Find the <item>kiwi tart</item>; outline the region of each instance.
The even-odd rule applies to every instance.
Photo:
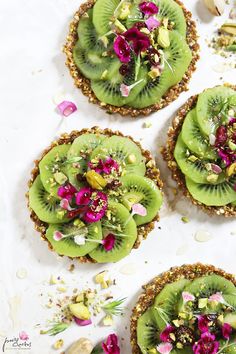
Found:
[[[234,276],[214,267],[214,266],[197,263],[192,265],[186,265],[179,267],[173,268],[157,277],[150,283],[144,286],[144,291],[141,295],[132,313],[131,322],[131,342],[133,354],[188,354],[192,353],[197,354],[230,354],[236,353],[236,280]]]
[[[147,115],[164,107],[177,98],[181,92],[187,90],[187,85],[192,73],[195,69],[199,48],[197,41],[196,27],[190,14],[179,0],[154,0],[150,2],[143,2],[139,0],[87,0],[76,13],[70,26],[70,30],[64,50],[67,57],[66,63],[77,87],[88,97],[90,102],[97,104],[108,112],[134,116]]]
[[[158,212],[162,203],[162,182],[154,161],[148,151],[142,149],[140,144],[118,132],[113,132],[108,129],[102,130],[96,127],[79,131],[74,131],[69,134],[64,134],[44,151],[40,159],[36,161],[29,184],[28,201],[32,219],[35,223],[36,228],[41,234],[43,239],[47,241],[50,249],[62,256],[77,258],[79,262],[116,262],[128,255],[133,248],[138,248],[141,242],[154,227],[154,222],[158,220]]]
[[[163,150],[164,158],[168,161],[168,165],[172,172],[172,175],[187,196],[191,198],[192,202],[212,214],[223,215],[227,217],[236,215],[236,96],[235,87],[224,85],[205,90],[204,92],[196,96],[191,97],[183,107],[179,111],[173,122],[172,127],[169,129],[167,145]]]

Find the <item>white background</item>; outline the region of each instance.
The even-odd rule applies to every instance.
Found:
[[[201,91],[205,88],[224,82],[235,82],[236,71],[216,72],[222,59],[212,55],[204,40],[225,20],[211,17],[201,2],[196,0],[183,1],[196,18],[201,44],[201,59],[190,84],[190,90],[182,94],[177,101],[161,111],[143,119],[133,119],[107,115],[97,107],[88,103],[86,98],[75,88],[67,69],[64,64],[65,58],[61,51],[67,32],[70,19],[81,3],[79,0],[0,0],[0,33],[1,39],[0,72],[1,101],[0,108],[1,125],[0,212],[1,250],[0,260],[1,270],[0,305],[1,309],[0,322],[0,346],[5,337],[14,337],[22,328],[29,333],[32,344],[31,354],[53,353],[52,345],[56,338],[39,335],[39,330],[33,327],[38,323],[45,324],[50,312],[42,308],[39,293],[54,292],[45,285],[51,274],[63,276],[72,289],[76,286],[82,288],[92,281],[93,275],[104,269],[109,269],[117,281],[117,286],[111,291],[119,297],[127,297],[125,316],[116,320],[113,328],[105,328],[100,326],[80,328],[75,326],[56,337],[64,339],[66,347],[81,336],[87,336],[95,342],[113,331],[123,338],[121,354],[130,354],[129,335],[129,320],[130,312],[136,301],[142,285],[156,275],[172,266],[199,261],[219,266],[230,272],[235,273],[236,257],[236,220],[207,216],[190,205],[189,201],[178,196],[174,202],[175,211],[171,211],[170,205],[166,201],[161,213],[162,217],[158,227],[149,236],[138,251],[133,251],[131,255],[117,264],[105,265],[77,265],[72,275],[67,269],[70,262],[49,252],[46,243],[41,241],[30,220],[26,204],[25,193],[33,162],[61,130],[69,131],[97,125],[119,130],[142,141],[143,146],[151,150],[157,160],[170,197],[172,182],[159,151],[159,147],[165,142],[166,132],[174,113],[185,101],[188,97]],[[62,91],[78,105],[78,111],[65,120],[62,127],[53,100]],[[212,238],[209,242],[198,243],[193,236],[200,230],[207,230]],[[27,277],[21,281],[15,274],[21,267],[27,270]],[[122,265],[126,269],[134,268],[132,275],[125,275],[120,272]],[[152,122],[152,128],[145,129],[141,126],[146,121]],[[183,224],[181,216],[188,216],[191,221],[187,224]]]

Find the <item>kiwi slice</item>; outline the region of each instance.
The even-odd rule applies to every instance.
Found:
[[[99,36],[103,36],[111,30],[111,24],[112,18],[116,9],[120,3],[120,0],[97,0],[93,8],[93,23],[96,30]]]
[[[188,292],[194,295],[198,298],[208,298],[212,295],[218,292],[222,294],[223,298],[226,295],[232,295],[236,296],[236,288],[232,282],[226,279],[225,278],[215,274],[211,275],[198,278],[193,281],[188,285],[186,286],[184,291]]]
[[[236,335],[232,334],[234,335],[231,334],[230,339],[229,341],[224,341],[220,340],[220,348],[223,348],[225,345],[225,349],[220,353],[225,354],[235,354],[236,352]]]
[[[99,40],[99,39],[92,21],[93,19],[93,9],[89,9],[87,12],[88,17],[81,17],[78,27],[77,31],[79,39],[80,46],[85,50],[88,51],[94,51],[100,53],[101,53],[107,50],[104,46],[101,40]]]
[[[209,136],[210,134],[215,132],[219,125],[223,123],[225,119],[225,115],[230,107],[229,101],[228,101],[231,96],[235,95],[235,91],[233,89],[223,86],[220,86],[205,90],[204,92],[199,95],[196,108],[197,116],[197,120],[201,130],[205,135]]]
[[[176,31],[170,31],[170,46],[164,50],[165,64],[163,72],[162,71],[161,76],[154,80],[149,79],[145,86],[141,90],[138,94],[133,100],[129,102],[129,106],[136,108],[144,108],[157,103],[161,100],[162,97],[170,87],[180,82],[185,74],[192,59],[192,55],[190,50],[184,38]]]
[[[203,184],[194,182],[191,178],[186,177],[186,185],[188,190],[193,197],[195,199],[204,204],[208,206],[224,206],[231,203],[235,201],[236,193],[235,189],[236,179],[236,175],[228,180],[225,181],[218,184]]]
[[[211,161],[207,160],[202,160],[197,156],[191,153],[187,147],[184,143],[182,137],[182,133],[180,133],[175,147],[174,156],[177,163],[183,174],[184,174],[196,183],[208,183],[207,178],[210,174],[206,167]],[[225,178],[225,174],[221,173],[218,177],[217,181],[214,183],[221,183]]]
[[[94,80],[101,80],[103,83],[102,77],[103,73],[108,69],[112,62],[112,60],[109,56],[105,57],[95,49],[92,49],[88,51],[85,49],[80,45],[80,41],[77,41],[77,42],[73,50],[73,57],[76,65],[84,76],[89,79]]]
[[[41,181],[46,191],[57,198],[58,187],[66,182],[67,178],[66,174],[67,164],[67,153],[70,148],[70,144],[64,144],[56,146],[49,151],[42,159],[39,164],[40,175]]]
[[[88,224],[78,223],[71,221],[70,223],[57,225],[52,223],[47,230],[46,235],[48,240],[52,246],[54,251],[60,255],[71,257],[80,257],[84,256],[90,252],[98,246],[98,241],[102,240],[102,230],[100,221],[94,223]],[[86,241],[85,245],[77,245],[74,241],[73,237],[77,235],[86,235],[85,237]],[[53,237],[55,231],[59,231],[64,235],[71,235],[64,238],[59,241],[55,241]],[[92,242],[93,239],[96,242]]]
[[[162,195],[160,191],[156,185],[151,179],[133,174],[130,174],[120,178],[122,185],[122,192],[121,203],[125,205],[130,210],[132,205],[136,203],[140,203],[146,208],[147,212],[147,216],[134,215],[134,219],[137,225],[142,225],[147,223],[153,220],[157,214],[159,210],[162,203]]]
[[[35,213],[41,221],[48,223],[64,223],[70,220],[66,217],[63,209],[61,209],[59,199],[49,194],[44,188],[39,175],[38,175],[29,190],[29,206]]]
[[[109,157],[113,158],[121,166],[122,170],[122,175],[129,174],[135,174],[143,176],[146,171],[145,163],[145,159],[142,155],[140,148],[133,142],[129,138],[117,136],[112,136],[104,141],[101,145],[94,149],[91,155],[91,160],[97,159],[97,160],[101,159],[104,160]]]
[[[182,8],[173,0],[154,0],[153,2],[158,6],[159,10],[158,14],[157,16],[160,21],[164,19],[164,18],[168,18],[169,22],[172,23],[173,27],[172,28],[177,31],[184,37],[186,37],[186,21]],[[129,28],[133,26],[135,22],[138,22],[141,18],[142,20],[142,15],[139,9],[139,5],[140,1],[135,0],[134,3],[131,8],[130,14],[126,22],[127,26],[127,28]]]
[[[136,81],[135,76],[134,66],[131,64],[132,68],[130,69],[130,73],[123,77],[119,72],[117,66],[115,71],[111,69],[108,75],[108,80],[91,81],[91,87],[97,98],[102,102],[113,105],[119,107],[128,104],[135,99],[141,90],[145,87],[147,80],[147,70],[145,66],[141,66],[137,79]],[[121,95],[121,84],[124,84],[128,86],[135,85],[131,90],[127,98]]]
[[[167,323],[171,323],[171,319],[172,321],[178,313],[178,304],[181,299],[181,295],[185,288],[191,281],[185,279],[181,279],[173,283],[166,285],[163,289],[157,296],[153,306],[155,319],[158,326],[162,331],[165,328]]]
[[[89,253],[89,256],[95,260],[100,263],[116,262],[127,256],[131,251],[137,237],[137,230],[136,223],[130,215],[128,210],[122,204],[110,201],[109,203],[107,217],[102,218],[102,224],[103,232],[104,236],[110,233],[114,234],[116,238],[115,244],[112,250],[106,251],[102,245],[99,245],[96,249]]]
[[[102,143],[107,137],[101,134],[96,134],[88,133],[79,136],[75,139],[70,148],[67,155],[68,161],[71,161],[71,164],[67,168],[67,174],[69,178],[71,184],[78,188],[80,188],[82,184],[78,181],[77,176],[78,174],[82,174],[87,171],[89,159],[90,159],[90,155],[94,149]],[[72,162],[75,161],[75,163]]]
[[[160,331],[156,323],[152,308],[150,308],[138,319],[137,324],[137,342],[140,348],[142,353],[149,353],[149,350],[156,347],[160,341]]]
[[[209,138],[203,135],[198,125],[197,119],[196,116],[196,108],[195,108],[189,112],[186,117],[183,124],[182,129],[182,139],[184,143],[193,153],[197,154],[200,158],[204,158],[212,160],[216,160],[217,158],[217,154],[211,146],[210,148],[209,139]]]

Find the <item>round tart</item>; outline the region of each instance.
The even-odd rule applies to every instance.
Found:
[[[142,115],[147,115],[164,107],[177,98],[181,92],[187,90],[187,85],[195,66],[198,56],[199,47],[197,43],[196,27],[190,12],[186,10],[180,0],[155,0],[151,2],[145,2],[134,0],[89,0],[81,6],[74,16],[64,50],[67,57],[66,63],[77,87],[88,97],[90,102],[95,103],[109,112],[135,116]]]
[[[152,282],[143,287],[145,292],[139,297],[138,302],[133,310],[131,321],[131,342],[133,354],[182,354],[215,354],[220,353],[228,354],[236,352],[236,280],[234,276],[212,266],[198,263],[193,265],[185,265],[181,267],[172,268],[168,271],[155,278]]]
[[[62,256],[76,258],[81,262],[96,262],[101,263],[116,262],[128,255],[133,248],[138,248],[141,242],[154,227],[154,223],[158,218],[158,212],[162,203],[162,182],[154,161],[148,151],[143,150],[141,146],[130,137],[126,137],[118,132],[113,132],[108,129],[102,130],[97,127],[89,129],[84,129],[80,131],[73,131],[69,134],[64,134],[48,148],[43,153],[41,157],[35,164],[29,184],[28,203],[31,213],[31,217],[35,224],[36,228],[41,234],[43,239],[47,241],[50,249]]]
[[[225,85],[206,90],[199,95],[191,97],[183,107],[179,111],[173,122],[172,127],[169,129],[167,145],[163,152],[164,158],[168,161],[168,165],[172,172],[172,175],[187,196],[191,199],[194,204],[198,205],[208,212],[226,216],[236,216],[236,95],[235,88]]]

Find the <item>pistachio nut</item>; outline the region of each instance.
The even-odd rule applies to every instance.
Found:
[[[89,309],[82,303],[74,303],[76,304],[71,304],[69,305],[69,309],[73,316],[77,317],[78,319],[85,320],[89,320],[91,316]]]
[[[225,7],[226,5],[225,0],[204,0],[206,6],[211,13],[216,16],[220,16],[224,13]]]
[[[169,31],[165,27],[161,27],[159,28],[158,39],[158,44],[163,48],[168,48],[170,45]]]
[[[226,33],[231,35],[236,36],[236,23],[226,23],[222,25],[220,29],[220,32]]]
[[[106,180],[99,174],[93,170],[91,170],[86,173],[86,179],[88,183],[91,187],[95,189],[102,190],[107,184]]]
[[[125,2],[121,5],[120,10],[120,12],[118,18],[122,20],[123,20],[127,19],[130,13],[131,3],[127,2]]]
[[[233,163],[228,167],[226,171],[228,177],[229,175],[229,177],[236,173],[236,162]]]
[[[72,344],[66,352],[66,354],[91,354],[91,353],[93,350],[93,345],[91,341],[89,339],[85,338],[80,338],[80,339]]]

